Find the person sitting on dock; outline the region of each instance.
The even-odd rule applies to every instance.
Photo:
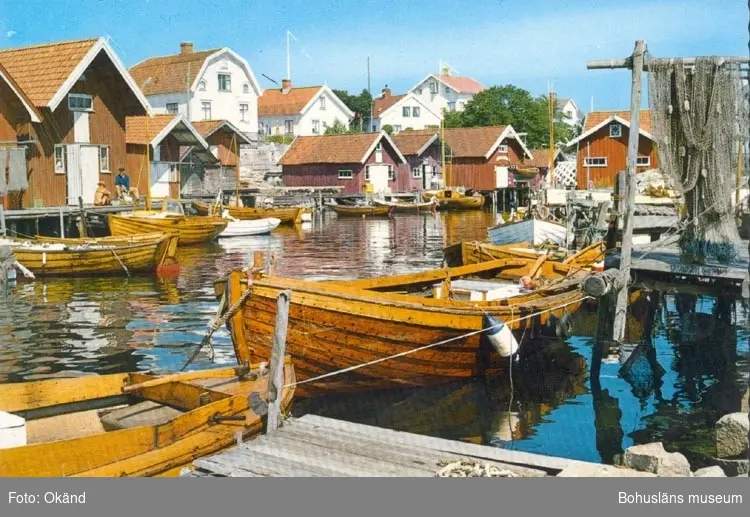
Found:
[[[118,198],[123,198],[125,195],[130,193],[130,178],[126,173],[124,168],[120,167],[117,174],[115,178],[115,186]]]
[[[111,201],[111,192],[105,187],[105,183],[99,180],[97,189],[95,193],[94,204],[96,206],[100,206],[109,205]]]

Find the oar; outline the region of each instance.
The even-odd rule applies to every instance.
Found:
[[[202,370],[172,374],[159,378],[123,387],[122,389],[123,393],[128,393],[146,388],[157,386],[174,382],[179,382],[197,379],[204,379],[211,378],[216,379],[220,378],[241,377],[247,375],[250,370],[249,366],[238,366],[207,370]]]

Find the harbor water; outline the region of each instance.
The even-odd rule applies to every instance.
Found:
[[[595,311],[585,307],[574,316],[574,335],[564,340],[548,338],[530,345],[534,351],[502,376],[434,387],[321,398],[295,402],[293,415],[311,413],[394,429],[538,453],[609,463],[629,445],[658,441],[687,455],[694,465],[713,452],[713,426],[720,417],[747,404],[748,310],[746,303],[683,294],[641,293],[628,319],[628,342],[652,342],[654,354],[639,362],[626,377],[620,371],[630,347],[600,360],[594,345]],[[166,279],[152,276],[21,281],[7,294],[0,293],[0,383],[142,370],[160,373],[181,368],[200,342],[217,311],[213,282],[233,268],[249,266],[254,250],[273,254],[278,275],[312,279],[351,278],[412,272],[441,266],[443,246],[462,240],[484,239],[495,215],[482,210],[451,213],[399,214],[392,218],[339,218],[330,212],[298,228],[281,227],[270,235],[226,240],[180,249],[180,274]],[[189,367],[205,368],[234,362],[233,348],[225,327],[213,335],[213,363],[204,350]]]

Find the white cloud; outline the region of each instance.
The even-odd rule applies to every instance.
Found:
[[[12,30],[8,30],[6,33],[6,37],[9,38],[11,38],[17,34],[17,31]]]

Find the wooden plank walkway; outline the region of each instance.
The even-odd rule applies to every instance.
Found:
[[[578,461],[430,437],[337,420],[308,414],[301,417],[286,420],[283,426],[275,431],[213,455],[193,461],[193,470],[182,473],[183,477],[433,477],[447,463],[463,460],[488,464],[524,477],[542,477],[556,474],[571,464],[595,465]]]

